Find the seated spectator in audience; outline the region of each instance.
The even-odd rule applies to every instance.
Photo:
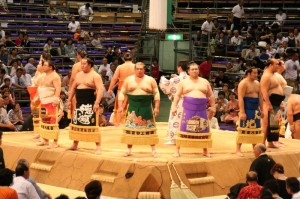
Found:
[[[63,194],[60,195],[54,199],[69,199],[69,197],[67,195]]]
[[[116,58],[118,58],[119,62],[119,64],[123,64],[124,62],[124,60],[122,58],[122,53],[120,49],[120,47],[116,46],[114,48],[113,56],[114,60]]]
[[[298,28],[294,28],[294,35],[296,39],[297,46],[299,49],[300,45],[300,36],[299,29]]]
[[[69,70],[67,75],[63,78],[62,83],[61,85],[63,89],[67,92],[69,88],[70,78],[71,78],[72,70]]]
[[[14,88],[25,89],[26,87],[27,86],[25,81],[23,77],[22,78],[23,73],[23,69],[21,68],[17,68],[16,73],[16,75],[15,75],[11,78],[12,84]]]
[[[267,48],[266,53],[270,55],[270,57],[275,57],[276,53],[277,53],[276,49],[273,48],[272,45],[268,44],[267,43],[266,50]]]
[[[67,3],[65,2],[64,1],[60,7],[59,6],[58,13],[58,17],[59,19],[63,19],[68,20],[70,16],[69,10],[67,6]]]
[[[276,180],[272,179],[270,180],[269,180],[265,183],[261,192],[261,198],[263,199],[267,198],[274,199],[284,199],[278,194],[279,192],[279,186]],[[287,199],[289,199],[292,197],[287,197]],[[286,190],[286,187],[283,188]]]
[[[4,88],[8,88],[10,92],[10,93],[12,96],[14,100],[14,90],[12,86],[11,79],[12,78],[6,78],[5,77],[4,82],[1,86],[1,90],[6,89]]]
[[[284,57],[285,59],[286,55],[286,52],[288,48],[289,50],[288,43],[287,41],[284,41],[281,46],[280,44],[277,49],[277,53],[279,56],[280,57]]]
[[[17,60],[12,60],[9,65],[8,65],[4,67],[3,67],[7,73],[10,77],[14,76],[16,74],[16,70],[18,67],[18,65]]]
[[[242,43],[244,38],[245,40],[245,37],[244,37],[240,35],[239,36],[239,32],[238,30],[234,30],[234,36],[230,38],[232,39],[230,41],[232,46],[235,51],[240,52],[242,51]]]
[[[108,59],[108,63],[112,63],[113,61],[113,54],[112,47],[110,46],[108,46],[106,50],[106,53],[104,57]]]
[[[50,52],[53,47],[52,48],[53,38],[52,37],[48,37],[46,41],[46,45],[45,43],[43,50],[45,53],[50,53]]]
[[[3,107],[4,105],[4,101],[2,97],[0,99],[0,111],[1,109],[0,116],[0,132],[11,131],[15,131],[16,129],[14,125],[10,122],[8,117],[7,112]]]
[[[258,58],[260,57],[254,57],[252,62],[252,66],[259,69],[260,73],[261,72],[265,69],[265,64]]]
[[[115,57],[115,59],[114,57],[112,63],[115,64],[116,69],[120,64],[120,62],[119,58]]]
[[[246,42],[247,45],[251,45],[252,43],[256,43],[256,35],[254,30],[252,29],[251,29],[247,31]]]
[[[295,52],[291,55],[290,59],[285,62],[285,74],[284,76],[287,82],[287,85],[293,87],[293,91],[296,92],[298,89],[298,77],[300,70],[299,58],[299,54],[296,52]]]
[[[216,37],[216,50],[215,54],[220,56],[225,55],[226,45],[228,42],[227,34],[226,36],[225,33],[223,31],[219,33]]]
[[[215,80],[216,88],[217,88],[224,87],[222,86],[226,83],[229,84],[229,80],[227,76],[225,76],[223,71],[219,71],[219,75],[217,76]]]
[[[288,41],[288,47],[292,47],[293,48],[298,46],[297,41],[294,35],[294,30],[289,30],[289,33],[287,39],[288,39],[287,43]]]
[[[106,81],[108,82],[105,82],[104,86],[105,88],[103,92],[103,96],[101,104],[102,104],[106,107],[111,108],[109,107],[113,107],[115,100],[115,96],[114,91],[113,93],[112,91],[110,96],[107,95],[108,88],[109,90],[110,81]]]
[[[17,48],[11,48],[10,51],[8,58],[8,64],[10,64],[10,67],[12,63],[10,63],[14,60],[20,59],[22,58],[18,55],[18,51]]]
[[[108,76],[110,82],[115,72],[117,67],[116,66],[114,63],[111,63],[110,65],[110,69],[111,70],[107,71],[106,76]]]
[[[207,56],[206,59],[206,61],[204,61],[199,65],[199,69],[201,77],[207,79],[208,81],[210,77],[210,73],[212,68],[212,58],[211,56]]]
[[[99,33],[94,33],[93,38],[91,42],[92,46],[94,46],[96,48],[103,48],[102,43],[103,39],[101,38]]]
[[[28,75],[24,69],[23,68],[23,73],[22,77],[25,81],[26,88],[28,86],[30,86],[32,85],[32,77],[29,73]]]
[[[209,122],[209,125],[211,129],[220,129],[217,118],[213,116],[215,115],[214,111],[210,110],[212,109],[210,108],[207,109],[207,114]]]
[[[268,55],[267,52],[266,48],[261,48],[259,58],[261,61],[267,61],[270,57],[269,53]]]
[[[13,186],[12,184],[11,188],[15,189],[17,193],[19,198],[37,199],[41,199],[40,198],[33,185],[28,180],[30,176],[29,170],[29,166],[25,164],[17,164],[15,172],[16,172],[16,176],[13,181]]]
[[[3,98],[7,97],[10,105],[11,105],[12,108],[12,106],[15,102],[15,100],[13,96],[10,91],[10,90],[7,86],[3,86],[1,89],[1,97]]]
[[[286,41],[287,43],[288,39],[287,37],[283,37],[282,33],[277,33],[276,39],[277,38],[275,42],[277,45],[278,46],[284,44],[282,43]]]
[[[101,182],[97,180],[94,180],[90,182],[86,185],[84,190],[85,190],[86,195],[87,199],[96,199],[101,198],[102,188]]]
[[[16,47],[16,44],[12,41],[10,36],[8,35],[6,35],[5,38],[5,46],[8,48]]]
[[[286,179],[286,187],[287,191],[291,196],[292,194],[292,199],[300,199],[300,185],[298,179],[295,177],[291,177]]]
[[[62,91],[60,94],[60,100],[62,105],[59,106],[63,106],[62,112],[60,116],[61,119],[59,121],[59,128],[62,129],[66,128],[68,125],[69,127],[69,125],[71,121],[68,117],[68,113],[69,111],[67,101],[67,97],[66,93]]]
[[[51,18],[55,18],[53,17],[57,18],[58,16],[58,10],[54,7],[56,6],[54,2],[51,1],[49,5],[49,7],[47,7],[46,11],[46,15]]]
[[[16,191],[8,186],[11,186],[13,182],[13,178],[14,172],[7,168],[2,168],[4,169],[0,169],[0,198],[3,199],[18,199],[18,195]]]
[[[1,87],[3,83],[4,86],[4,80],[7,78],[11,79],[10,78],[10,76],[9,76],[4,68],[1,68],[0,71],[0,87]]]
[[[27,33],[25,33],[23,37],[23,39],[21,43],[21,46],[26,48],[30,48],[31,46],[31,42],[29,41],[29,37]],[[28,52],[30,50],[31,49],[26,49],[24,50]]]
[[[110,68],[110,64],[108,64],[108,62],[107,58],[104,57],[102,60],[102,64],[100,66],[98,70],[98,73],[100,74],[103,72],[101,71],[105,69],[106,71],[107,72],[111,70]]]
[[[225,98],[225,93],[223,91],[219,91],[218,95],[218,99],[217,97],[215,107],[216,108],[216,112],[215,116],[218,120],[218,122],[223,122],[225,117],[225,112],[228,101]]]
[[[251,171],[255,171],[257,173],[258,179],[258,184],[262,186],[268,180],[273,179],[271,172],[270,172],[275,163],[275,162],[271,157],[266,154],[266,151],[267,149],[265,145],[261,143],[254,145],[253,152],[256,159],[252,162],[252,163],[249,170]]]
[[[225,95],[225,99],[228,100],[230,100],[230,93],[229,88],[227,83],[225,83],[224,85],[223,83],[222,91],[223,91]]]
[[[35,59],[31,57],[31,58],[28,59],[28,63],[26,64],[24,68],[25,68],[26,73],[32,76],[34,76],[34,75],[36,71],[36,67],[34,66],[35,62]]]
[[[104,107],[101,103],[99,106],[99,126],[100,126],[102,127],[107,126],[108,122],[106,118],[103,114],[104,110]]]
[[[1,26],[0,29],[0,43],[2,46],[5,42],[5,32],[2,28]]]
[[[71,22],[69,23],[68,28],[70,32],[75,33],[78,27],[80,27],[80,23],[78,20],[77,22],[75,16],[72,16],[71,18]]]
[[[83,37],[79,37],[77,47],[77,52],[81,52],[79,51],[83,50],[87,51],[87,48],[85,43],[84,42],[84,38]]]
[[[82,37],[86,39],[86,40],[90,40],[90,37],[88,32],[83,30],[82,30],[80,26],[78,26],[75,33],[74,34],[74,39],[79,39],[79,37]]]
[[[259,199],[262,191],[263,187],[258,184],[258,177],[257,173],[253,171],[249,171],[246,176],[246,180],[248,184],[248,186],[243,187],[239,193],[238,198],[239,199]]]
[[[210,84],[213,94],[214,98],[217,99],[218,97],[218,93],[219,91],[214,88],[214,83],[211,82]]]
[[[59,45],[57,49],[57,51],[59,56],[66,56],[65,41],[61,40],[59,43]]]
[[[21,46],[22,42],[24,38],[24,33],[23,32],[19,32],[18,35],[18,36],[15,41],[16,46],[19,46],[17,47]]]
[[[105,68],[101,70],[101,73],[99,73],[102,79],[103,84],[104,84],[109,81],[109,77],[106,75],[107,71]]]
[[[251,60],[255,57],[260,55],[260,50],[256,48],[255,47],[255,43],[251,43],[249,49],[250,50],[247,50],[245,59],[247,60]]]
[[[22,114],[22,111],[19,103],[15,103],[14,105],[13,103],[12,109],[8,112],[8,116],[11,123],[15,125],[17,131],[19,131],[21,129],[24,122]]]
[[[2,44],[1,46],[0,44],[0,59],[4,65],[7,65],[8,61],[8,55],[7,51],[5,47],[6,46]]]
[[[284,173],[284,168],[282,164],[277,163],[272,167],[271,172],[271,173],[276,181],[278,185],[278,189],[276,193],[282,198],[286,199],[290,199],[291,197],[292,196],[288,194],[286,188],[286,180],[287,178]]]
[[[93,16],[93,11],[91,7],[90,8],[90,3],[87,3],[79,8],[78,13],[81,19],[88,19],[88,16],[89,18],[92,14]]]
[[[234,28],[233,19],[232,15],[228,15],[226,22],[226,24],[224,28],[224,31],[228,32],[232,32],[233,28]]]
[[[276,21],[279,25],[283,25],[285,20],[287,19],[287,17],[286,13],[283,13],[283,9],[281,8],[278,9],[278,14],[276,14],[275,19],[276,17]]]
[[[262,32],[261,33],[259,37],[259,41],[263,41],[267,43],[268,44],[272,43],[270,41],[270,40],[273,35],[270,29],[266,27],[264,31]]]
[[[67,56],[70,58],[76,58],[76,52],[75,47],[73,43],[73,40],[70,38],[69,37],[66,41],[65,47],[66,55]]]
[[[229,63],[228,63],[226,71],[229,72],[239,72],[240,70],[240,62],[239,64],[238,59],[234,58],[233,57]]]

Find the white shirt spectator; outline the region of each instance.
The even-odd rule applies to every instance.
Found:
[[[40,198],[32,184],[28,181],[22,176],[17,176],[19,177],[15,177],[13,181],[13,185],[10,187],[17,191],[18,197],[20,199],[40,199]]]
[[[108,72],[109,71],[111,71],[110,66],[110,64],[106,64],[105,67],[102,63],[102,66],[101,64],[98,70],[98,72],[100,75],[103,69],[104,69]]]
[[[272,57],[274,57],[277,52],[276,49],[272,48],[271,52],[270,50],[265,51],[267,52],[266,53],[270,55]]]
[[[280,14],[276,14],[276,17],[275,17],[277,21],[282,22],[287,19],[287,15],[284,13],[283,12],[280,16]]]
[[[98,39],[94,38],[91,42],[92,45],[96,48],[102,48],[102,45],[101,40],[99,37]]]
[[[209,124],[211,129],[220,129],[217,118],[216,117],[212,117],[212,118],[213,119],[209,120]]]
[[[32,77],[36,71],[36,67],[30,63],[27,63],[24,68],[25,68],[26,73],[31,75]]]
[[[0,35],[2,36],[1,39],[0,44],[2,40],[3,43],[5,40],[5,31],[4,30],[0,30]]]
[[[86,5],[84,5],[80,7],[78,11],[79,15],[82,16],[88,16],[94,13],[93,12],[93,11],[91,7],[88,8],[90,9],[86,9]]]
[[[294,194],[293,193],[292,199],[300,199],[300,191],[298,192]]]
[[[234,6],[232,10],[233,16],[237,18],[241,18],[244,13],[244,7],[242,7],[238,4],[239,5]]]
[[[26,86],[26,82],[24,78],[22,76],[18,78],[16,75],[11,78],[11,82],[17,84],[21,86]]]
[[[75,21],[74,23],[72,22],[69,23],[68,28],[68,30],[69,28],[71,32],[75,33],[78,26],[80,26],[80,25],[79,21]]]
[[[260,50],[258,49],[253,50],[255,51],[249,50],[246,52],[246,59],[253,59],[255,57],[260,55]]]
[[[32,76],[31,75],[26,73],[24,76],[24,73],[21,77],[25,80],[25,85],[27,86],[31,86],[32,84]]]
[[[10,79],[12,78],[8,75],[6,74],[1,78],[0,79],[0,85],[5,84],[4,83],[4,79],[9,78]],[[1,87],[2,86],[0,86],[0,87]]]
[[[106,76],[110,77],[109,78],[109,80],[110,82],[114,74],[110,69],[108,72],[107,70]]]
[[[0,108],[0,124],[12,124],[9,119],[7,112],[4,108]]]
[[[240,45],[241,45],[241,44],[243,40],[241,36],[235,37],[234,35],[231,39],[231,44]]]
[[[111,93],[110,97],[109,95],[108,97],[106,89],[104,89],[103,94],[103,98],[105,98],[105,100],[108,106],[112,105],[115,101],[115,95],[112,91]]]
[[[296,80],[297,78],[297,70],[300,70],[300,69],[299,61],[294,61],[290,59],[291,60],[286,61],[285,64],[285,79]]]
[[[212,31],[212,29],[215,28],[214,24],[211,20],[210,24],[208,21],[206,21],[202,24],[201,28],[202,32],[202,34],[207,35],[208,33],[209,32],[213,32]],[[208,32],[206,32],[202,31],[204,30],[208,31]]]
[[[278,45],[280,45],[284,42],[288,42],[288,37],[282,37],[281,39],[277,38],[278,39],[274,42]]]

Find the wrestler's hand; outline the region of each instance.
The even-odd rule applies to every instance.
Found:
[[[271,104],[267,104],[267,109],[269,112],[273,111],[273,106]]]
[[[261,110],[260,114],[260,118],[263,119],[264,118],[264,114]]]
[[[123,111],[123,107],[121,106],[119,106],[118,111],[117,109],[118,113],[122,113]]]
[[[67,105],[69,110],[71,109],[71,105],[72,105],[71,101],[68,101]]]
[[[97,103],[95,103],[93,107],[94,112],[97,113],[99,109],[99,104]]]
[[[293,135],[295,132],[295,125],[293,124],[294,125],[290,125],[290,130],[292,133]]]
[[[51,104],[55,107],[56,107],[60,104],[59,101],[55,101]]]
[[[240,120],[245,121],[246,121],[247,118],[245,113],[240,113]]]
[[[107,96],[111,96],[112,90],[108,90],[107,92]]]
[[[154,108],[153,113],[154,111],[154,117],[157,117],[159,113],[159,109],[158,108]]]
[[[172,108],[171,112],[173,116],[176,116],[177,112],[176,108]]]

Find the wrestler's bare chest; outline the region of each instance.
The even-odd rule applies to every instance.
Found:
[[[132,81],[129,81],[128,88],[129,93],[135,91],[139,91],[143,93],[152,93],[153,91],[151,84],[151,80],[150,82],[149,79],[145,77],[146,78],[140,79],[132,79]]]
[[[198,80],[197,81],[187,80],[188,81],[184,81],[182,85],[183,87],[183,92],[184,94],[187,93],[194,91],[198,91],[204,94],[208,93],[207,92],[207,85],[204,81]]]
[[[45,87],[54,87],[54,78],[55,78],[54,74],[49,74],[51,75],[46,75],[42,77],[41,78],[39,81],[40,86]]]

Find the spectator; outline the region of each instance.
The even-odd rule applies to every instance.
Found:
[[[286,199],[290,199],[291,197],[292,196],[288,194],[286,188],[286,181],[287,177],[284,174],[284,170],[283,165],[277,163],[272,167],[271,172],[271,173],[276,181],[277,185],[278,183],[278,188],[276,193],[282,198]]]
[[[270,57],[275,57],[276,53],[277,53],[276,50],[276,48],[275,50],[271,44],[267,44],[266,49],[267,49],[266,53],[270,55]]]
[[[103,48],[102,44],[102,40],[99,33],[95,33],[93,36],[93,38],[91,42],[92,46],[94,46],[96,48]]]
[[[229,87],[227,83],[225,83],[224,85],[223,83],[222,91],[223,91],[225,95],[225,99],[228,100],[230,100],[230,94]]]
[[[54,199],[68,199],[70,198],[66,195],[62,194],[57,197]]]
[[[87,51],[87,48],[85,43],[84,42],[84,38],[83,37],[79,37],[77,47],[77,52],[81,52],[79,51],[83,50]]]
[[[269,53],[268,55],[267,52],[266,48],[261,48],[259,58],[261,61],[267,61],[270,57]]]
[[[53,38],[52,37],[48,37],[46,41],[46,45],[45,43],[43,50],[45,53],[50,53],[50,52],[52,48]]]
[[[231,32],[233,30],[234,26],[233,22],[233,18],[230,14],[227,18],[225,27],[225,31],[227,32]]]
[[[1,26],[0,29],[0,43],[2,46],[5,42],[5,32],[2,28]]]
[[[277,49],[277,53],[279,56],[280,57],[286,57],[286,52],[288,48],[289,50],[288,46],[288,42],[287,41],[283,41],[282,45],[279,45]]]
[[[287,82],[288,86],[290,86],[294,88],[293,90],[294,92],[298,90],[298,75],[300,71],[299,56],[297,52],[294,52],[292,56],[289,60],[285,62],[285,78]]]
[[[249,49],[246,53],[246,55],[245,59],[247,60],[251,60],[255,57],[260,55],[260,50],[256,48],[255,47],[255,43],[251,43]]]
[[[277,33],[276,38],[277,38],[275,42],[277,45],[278,46],[282,45],[285,40],[287,43],[288,39],[288,38],[283,36],[282,33]]]
[[[233,30],[238,30],[240,33],[241,29],[241,19],[245,13],[244,10],[243,4],[244,4],[243,0],[239,0],[239,3],[235,6],[234,6],[232,10],[233,22],[234,25]]]
[[[266,27],[264,31],[261,32],[259,39],[259,41],[263,41],[267,43],[265,44],[271,44],[271,37],[273,37],[273,35],[270,29],[271,28]],[[265,45],[264,47],[266,47]]]
[[[15,41],[16,46],[21,46],[22,42],[24,38],[24,33],[23,32],[19,32],[18,35],[18,36]]]
[[[151,76],[157,81],[159,80],[159,76],[160,68],[158,64],[158,60],[159,59],[155,58],[152,60],[151,71]]]
[[[272,179],[273,179],[273,177],[270,172],[275,163],[275,161],[270,157],[266,154],[266,146],[263,144],[256,144],[253,149],[253,153],[254,153],[256,159],[253,161],[250,167],[250,171],[255,171],[257,174],[258,180],[258,184],[262,186],[267,180]]]
[[[101,196],[102,190],[102,186],[100,181],[94,180],[92,181],[85,186],[85,191],[87,199],[99,199]]]
[[[239,31],[238,30],[234,30],[234,35],[235,36],[231,37],[230,42],[231,46],[233,47],[234,51],[239,52],[241,52],[243,47],[242,44],[244,38],[245,40],[245,37],[241,37],[243,36],[239,35]]]
[[[21,59],[21,58],[18,54],[17,48],[11,48],[10,51],[8,58],[8,65],[9,63],[11,67],[12,63],[10,63],[14,60]]]
[[[22,114],[22,111],[19,103],[14,103],[12,109],[8,112],[8,116],[11,123],[15,125],[16,129],[17,130],[19,131],[21,129],[24,122]]]
[[[6,50],[5,45],[1,44],[3,45],[0,45],[0,60],[1,60],[3,64],[7,65],[8,61],[8,54]]]
[[[57,18],[58,16],[58,11],[55,7],[55,3],[51,1],[49,5],[49,7],[47,7],[46,11],[46,15],[51,18],[55,18],[53,17]]]
[[[67,75],[63,78],[61,87],[64,88],[65,91],[68,91],[70,82],[71,74],[72,74],[72,70],[69,70]]]
[[[30,48],[31,46],[31,42],[29,40],[28,34],[24,34],[22,42],[21,41],[21,46],[26,48]],[[24,50],[28,51],[31,49],[26,49]]]
[[[202,24],[201,29],[202,33],[201,34],[201,45],[202,47],[200,51],[201,51],[201,54],[202,52],[204,56],[207,55],[208,46],[208,42],[212,32],[212,29],[215,29],[215,27],[212,21],[212,17],[210,16],[208,16],[206,21]]]
[[[25,81],[26,88],[28,86],[30,86],[32,85],[32,77],[29,73],[28,75],[24,69],[23,68],[23,73],[22,77]]]
[[[78,11],[79,15],[81,18],[82,19],[88,19],[92,14],[93,16],[93,11],[91,7],[90,8],[90,3],[86,3],[86,4],[80,7]]]
[[[73,40],[70,38],[69,37],[66,41],[65,47],[66,55],[67,56],[70,58],[74,58],[75,60],[76,56],[76,52],[75,47],[73,43]]]
[[[257,173],[253,171],[249,171],[246,176],[246,181],[247,179],[248,186],[243,187],[239,193],[238,198],[239,199],[247,199],[251,198],[252,199],[259,199],[262,191],[263,187],[258,184],[258,177]]]
[[[225,98],[225,93],[223,91],[219,91],[218,95],[218,99],[217,97],[215,106],[216,110],[216,115],[215,113],[217,120],[218,118],[218,122],[223,122],[225,117],[225,112],[228,101]]]
[[[105,69],[104,67],[99,74],[100,74],[103,84],[104,84],[109,81],[109,77],[106,75],[107,71],[106,67]]]
[[[229,61],[227,67],[226,71],[229,72],[239,72],[240,70],[240,62],[239,64],[238,59],[234,58],[232,58],[230,62]]]
[[[209,120],[209,125],[211,129],[220,129],[217,118],[213,116],[215,115],[215,113],[212,109],[211,111],[211,108],[208,108],[207,112],[208,122]]]
[[[75,33],[74,34],[74,39],[79,39],[79,37],[82,37],[88,40],[90,40],[90,38],[89,33],[83,30],[82,30],[80,26],[78,26]]]
[[[99,106],[99,126],[100,126],[102,127],[107,126],[108,122],[106,118],[103,114],[104,110],[104,107],[101,103]]]
[[[70,32],[75,33],[78,27],[80,27],[80,23],[78,20],[77,22],[75,16],[72,16],[71,18],[71,22],[69,23],[68,28]]]
[[[10,80],[10,76],[8,75],[7,74],[4,68],[1,68],[0,71],[0,87],[1,87],[3,83],[4,86],[4,79],[9,78]]]
[[[110,69],[111,70],[107,71],[106,76],[108,76],[110,82],[115,72],[117,67],[116,66],[114,63],[111,63],[110,65]]]
[[[220,32],[219,35],[216,36],[216,48],[217,46],[215,54],[220,56],[224,56],[225,54],[226,46],[228,37],[227,39],[227,36],[224,32]]]
[[[286,13],[283,13],[283,9],[281,8],[278,9],[278,14],[276,14],[275,19],[276,17],[276,21],[279,25],[283,25],[285,20],[287,19],[287,17]]]
[[[252,61],[252,66],[259,69],[260,72],[264,70],[265,68],[265,64],[258,58],[260,57],[254,57]]]
[[[67,103],[67,97],[65,92],[61,91],[60,96],[60,100],[62,105],[59,106],[63,106],[63,113],[61,114],[61,118],[59,122],[59,128],[62,129],[66,128],[68,125],[69,127],[69,125],[71,121],[68,117],[68,113],[69,111]]]
[[[108,46],[106,50],[105,58],[109,59],[108,60],[108,64],[109,63],[113,62],[113,56],[112,47],[110,46]]]
[[[16,176],[13,181],[13,185],[10,187],[13,188],[17,192],[19,199],[23,199],[27,198],[34,199],[40,199],[40,198],[36,191],[34,187],[28,180],[29,176],[30,178],[29,168],[27,165],[23,164],[18,164],[15,171],[16,172]]]
[[[227,76],[224,76],[224,72],[223,71],[219,71],[219,75],[217,76],[215,80],[216,88],[217,88],[224,87],[222,86],[226,83],[229,84],[229,80]]]
[[[34,76],[34,75],[36,71],[36,67],[34,66],[35,62],[35,59],[31,57],[31,58],[28,59],[28,63],[26,64],[24,68],[25,68],[26,73],[32,76]]]
[[[0,198],[3,199],[18,199],[18,196],[17,192],[13,189],[9,187],[12,184],[13,180],[13,171],[7,168],[2,168],[4,169],[0,169]]]
[[[98,71],[99,74],[102,74],[102,70],[104,70],[105,68],[106,72],[110,71],[110,64],[108,64],[108,62],[107,58],[103,58],[102,61],[102,63],[99,68]],[[105,74],[106,76],[106,73]]]
[[[63,19],[68,20],[70,16],[69,10],[67,6],[66,2],[63,2],[61,6],[59,8],[58,13],[58,17],[59,19]]]
[[[65,42],[66,41],[61,40],[59,43],[59,47],[57,49],[58,55],[61,56],[65,56],[66,55]]]
[[[225,112],[227,113],[227,117],[226,115],[225,120],[226,123],[231,123],[232,121],[235,125],[238,119],[238,115],[239,109],[238,100],[235,98],[237,97],[235,93],[231,92],[230,91],[229,98],[230,100],[228,101]]]
[[[299,182],[296,177],[291,177],[286,179],[286,187],[287,191],[291,196],[292,194],[292,199],[300,199],[300,187]]]
[[[201,77],[206,79],[209,80],[210,76],[210,72],[212,68],[212,58],[211,56],[207,56],[206,59],[207,60],[203,62],[199,65],[199,69]]]
[[[299,49],[300,45],[300,34],[298,28],[294,28],[294,35],[296,39],[297,46]]]
[[[287,38],[288,40],[288,47],[292,47],[293,48],[298,46],[297,41],[294,35],[294,30],[289,30],[289,34]]]
[[[272,179],[270,180],[269,180],[264,184],[263,189],[261,193],[261,199],[283,199],[283,198],[279,196],[278,192],[279,190],[279,186],[276,180]],[[285,199],[291,198],[292,197],[289,197]],[[286,189],[285,186],[284,189]]]
[[[21,68],[17,68],[16,72],[16,76],[15,74],[11,79],[12,81],[12,85],[16,88],[25,89],[26,87],[27,86],[25,81],[23,77],[22,78],[23,73],[23,69]]]
[[[108,81],[106,82],[105,82],[104,86],[105,88],[103,94],[102,102],[101,104],[105,105],[103,106],[110,108],[108,107],[113,107],[115,100],[115,96],[114,92],[111,92],[111,94],[112,95],[108,96],[107,92],[109,88],[110,82]]]

